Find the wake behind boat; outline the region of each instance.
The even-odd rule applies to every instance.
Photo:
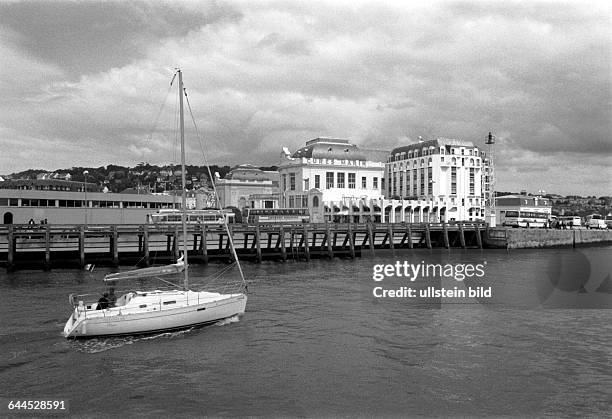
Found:
[[[210,290],[193,290],[189,289],[186,216],[185,159],[183,100],[184,91],[181,70],[177,70],[174,77],[178,76],[178,82],[180,110],[182,193],[181,221],[183,229],[183,256],[174,264],[158,267],[151,267],[107,275],[104,280],[111,283],[111,295],[107,294],[97,302],[88,303],[77,297],[77,302],[71,294],[70,299],[74,309],[64,328],[63,334],[67,338],[81,338],[147,334],[188,328],[210,324],[244,313],[247,301],[245,280],[231,237],[226,216],[223,221],[229,237],[230,248],[241,277],[241,283],[235,292],[221,293]],[[114,281],[157,276],[184,273],[184,284],[183,289],[166,290],[130,291],[114,299]]]

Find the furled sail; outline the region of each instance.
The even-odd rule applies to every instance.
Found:
[[[130,271],[109,274],[104,277],[105,282],[128,279],[132,279],[148,277],[160,275],[168,275],[182,272],[186,267],[182,256],[175,264],[153,267],[143,268]]]

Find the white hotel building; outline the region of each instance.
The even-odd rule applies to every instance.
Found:
[[[380,220],[384,166],[388,155],[387,151],[363,149],[343,139],[316,138],[307,142],[305,146],[300,148],[292,154],[285,148],[281,154],[281,161],[278,168],[280,175],[280,206],[287,208],[308,208],[313,222],[334,221],[342,221],[363,222],[369,220]]]
[[[452,139],[437,139],[424,141],[394,149],[389,157],[385,167],[386,189],[384,193],[386,197],[382,205],[385,209],[381,221],[400,222],[428,222],[469,221],[484,220],[485,208],[484,192],[488,190],[489,182],[485,156],[472,142]]]

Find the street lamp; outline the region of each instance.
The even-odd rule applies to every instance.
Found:
[[[88,211],[87,192],[87,176],[89,173],[86,169],[83,173],[85,178],[84,188],[85,204],[85,226],[87,226],[88,222]]]

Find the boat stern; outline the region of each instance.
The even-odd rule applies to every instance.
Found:
[[[63,336],[66,338],[76,337],[79,336],[79,329],[82,325],[84,319],[80,318],[78,308],[75,309],[67,321],[63,330]]]

